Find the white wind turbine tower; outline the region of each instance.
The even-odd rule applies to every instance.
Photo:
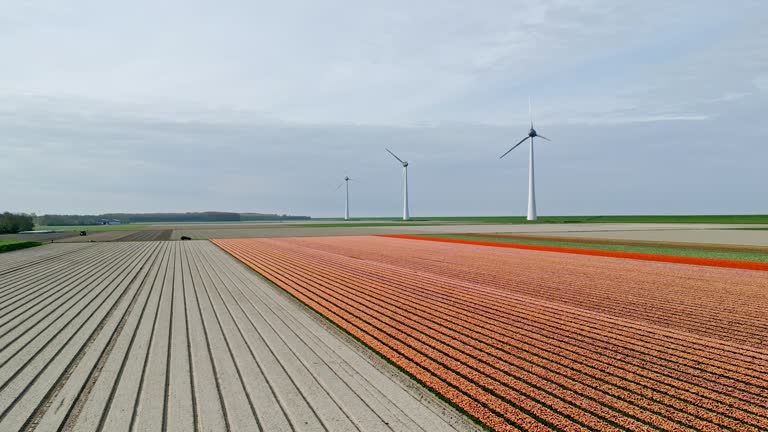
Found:
[[[342,185],[346,184],[346,188],[345,209],[345,213],[344,220],[349,220],[349,181],[353,179],[349,178],[351,177],[345,176],[344,181],[344,183],[338,185],[336,189],[337,191]]]
[[[530,138],[529,157],[529,188],[528,205],[527,220],[534,221],[537,219],[535,196],[534,171],[534,138],[538,137],[548,141],[552,141],[547,138],[537,133],[533,126],[531,103],[530,98],[529,100],[530,129],[528,135],[498,158],[501,159],[528,139]]]
[[[390,154],[402,164],[403,170],[403,175],[404,189],[403,196],[404,194],[403,215],[403,220],[410,220],[409,212],[408,197],[408,178],[407,174],[408,162],[401,159],[388,149],[386,149]]]

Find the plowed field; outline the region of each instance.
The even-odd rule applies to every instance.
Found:
[[[174,231],[167,229],[163,230],[151,230],[139,231],[122,237],[117,241],[159,241],[170,240],[173,232]]]
[[[349,338],[322,322],[303,306],[210,243],[200,241],[52,244],[0,254],[0,432],[82,432],[177,431],[353,432],[476,431],[478,427],[422,389]]]
[[[733,430],[755,431],[768,430],[768,278],[765,272],[503,248],[376,237],[215,240],[220,246],[481,422],[497,430]]]

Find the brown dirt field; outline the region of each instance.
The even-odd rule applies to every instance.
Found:
[[[184,229],[174,230],[172,239],[177,240],[182,236],[188,236],[194,239],[237,238],[263,238],[286,237],[320,237],[327,236],[370,235],[386,233],[395,233],[400,231],[395,227],[351,227],[344,227],[304,228],[298,227],[247,228],[237,229],[230,228],[202,229]]]
[[[159,241],[170,240],[172,236],[173,230],[166,229],[164,230],[150,230],[138,231],[130,234],[126,236],[121,237],[118,241]]]
[[[67,243],[100,242],[107,242],[116,241],[126,236],[136,233],[136,231],[106,231],[102,232],[92,232],[85,236],[79,236],[77,232],[74,237],[69,237],[55,242]]]
[[[347,224],[352,227],[358,224],[377,224],[388,225],[400,222],[394,218],[391,220],[367,220],[351,221],[345,222],[341,220],[316,220],[294,221],[272,222],[260,222],[256,221],[242,222],[200,223],[168,223],[151,225],[150,229],[200,230],[211,229],[245,229],[264,228],[269,229],[292,228],[299,228],[310,225]],[[466,225],[466,222],[424,221],[409,221],[406,226],[425,226],[448,225]]]

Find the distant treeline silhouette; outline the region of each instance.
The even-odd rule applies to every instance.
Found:
[[[34,229],[34,215],[24,214],[16,214],[8,212],[0,213],[0,234],[17,233],[21,231],[28,231]]]
[[[296,216],[272,214],[221,212],[209,211],[211,212],[163,213],[109,213],[97,215],[42,215],[37,218],[37,224],[43,226],[62,226],[95,225],[119,222],[123,224],[128,223],[188,222],[221,222],[254,221],[293,220],[311,219],[307,216]]]

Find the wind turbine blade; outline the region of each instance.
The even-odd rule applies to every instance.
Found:
[[[532,109],[531,98],[529,95],[529,113],[531,129],[533,128],[533,124]]]
[[[502,155],[498,158],[501,159],[504,157],[521,144],[529,138],[529,136],[527,136],[524,138],[519,142]]]
[[[406,163],[402,160],[391,151],[388,149],[385,150],[388,152],[402,164],[404,163]]]
[[[539,138],[552,142],[551,141],[550,139],[538,134],[537,135],[536,137]]]
[[[343,182],[340,184],[339,184],[335,190],[337,191],[343,184]]]

